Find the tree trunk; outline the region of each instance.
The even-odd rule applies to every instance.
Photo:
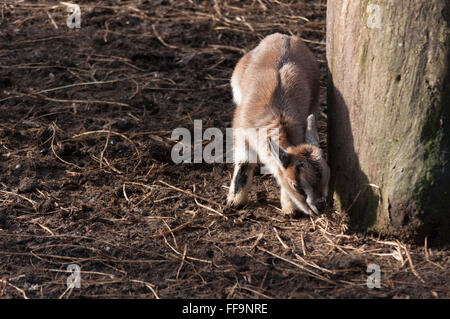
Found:
[[[328,0],[327,17],[327,59],[329,71],[328,96],[328,135],[329,159],[332,172],[331,184],[336,210],[348,212],[351,226],[361,230],[397,236],[423,243],[424,237],[436,244],[444,244],[450,242],[450,62],[450,5],[448,0],[418,1],[401,0],[397,1],[385,0]]]

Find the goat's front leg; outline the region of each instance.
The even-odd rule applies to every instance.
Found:
[[[246,162],[242,163],[236,163],[234,167],[234,171],[233,176],[230,187],[227,200],[228,205],[235,207],[239,207],[245,204],[248,200],[248,193],[253,177],[256,164],[253,164]]]
[[[294,204],[287,193],[283,188],[281,188],[280,203],[281,203],[282,213],[286,215],[287,216],[291,217],[295,215],[296,208]]]

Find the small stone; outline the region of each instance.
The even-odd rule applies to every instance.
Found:
[[[25,177],[20,183],[18,189],[18,191],[22,193],[26,193],[30,192],[34,190],[38,184],[37,180],[35,178]]]

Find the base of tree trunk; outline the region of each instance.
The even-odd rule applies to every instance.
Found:
[[[380,233],[423,244],[426,236],[431,244],[438,245],[450,243],[450,25],[450,5],[447,0],[425,1],[409,1],[407,6],[404,1],[357,1],[329,0],[327,11],[327,60],[329,69],[328,96],[328,135],[329,159],[332,172],[331,184],[336,209],[349,214],[351,226],[356,230]]]

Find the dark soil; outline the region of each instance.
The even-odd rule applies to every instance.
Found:
[[[174,164],[171,159],[171,131],[179,126],[192,130],[194,119],[202,119],[203,128],[216,127],[224,130],[229,126],[233,110],[229,81],[234,66],[241,55],[273,31],[300,35],[316,55],[321,67],[323,116],[320,120],[321,140],[326,148],[325,0],[305,1],[187,1],[79,1],[82,15],[81,29],[71,29],[66,26],[67,9],[57,1],[3,1],[0,10],[0,298],[77,298],[81,297],[132,298],[449,298],[450,258],[448,251],[408,245],[392,239],[348,232],[345,215],[330,209],[320,218],[285,219],[279,212],[279,191],[271,176],[257,175],[251,195],[252,203],[239,211],[226,208],[225,201],[232,170],[231,164]],[[368,264],[379,264],[381,272],[381,289],[369,289],[366,284]],[[81,288],[67,289],[67,268],[72,263],[81,267]]]

